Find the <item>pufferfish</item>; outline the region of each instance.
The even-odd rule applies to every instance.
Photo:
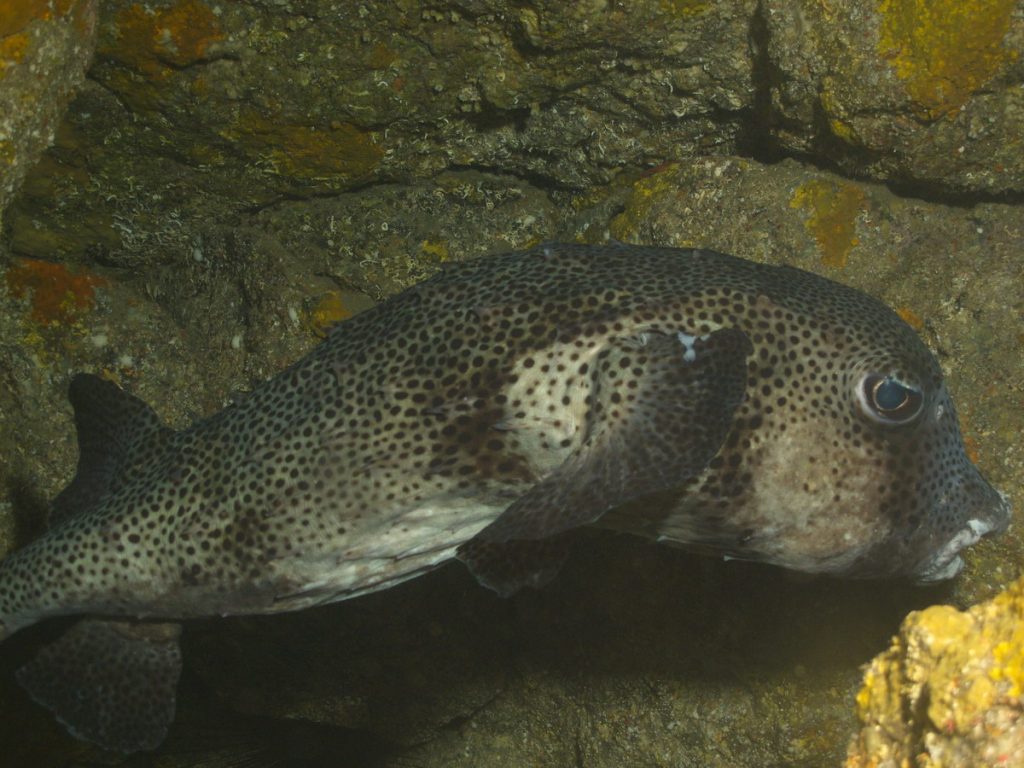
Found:
[[[761,265],[707,250],[549,244],[455,265],[333,329],[320,346],[236,403],[180,432],[171,430],[141,401],[98,376],[78,375],[70,385],[80,452],[76,476],[53,502],[51,530],[0,563],[0,639],[45,618],[73,614],[85,617],[17,673],[21,683],[77,736],[126,753],[158,746],[171,722],[180,663],[178,619],[289,611],[380,591],[458,557],[481,583],[504,595],[555,576],[571,530],[595,524],[703,551],[809,572],[854,577],[907,577],[924,583],[951,578],[962,568],[961,549],[1008,526],[1009,502],[986,482],[965,455],[956,414],[935,359],[911,328],[880,302],[856,290],[794,268]]]

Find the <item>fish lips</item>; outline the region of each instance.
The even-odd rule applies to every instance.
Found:
[[[912,573],[915,583],[926,585],[948,580],[958,575],[963,568],[964,562],[961,552],[966,548],[976,543],[985,536],[995,536],[1005,531],[1009,526],[1011,515],[1011,504],[1007,495],[989,487],[994,499],[982,515],[968,519],[965,525],[944,543]]]

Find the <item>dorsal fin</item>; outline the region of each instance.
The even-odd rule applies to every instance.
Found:
[[[73,407],[78,440],[79,456],[76,475],[53,501],[51,511],[51,525],[73,515],[93,508],[103,496],[111,491],[133,463],[144,457],[152,461],[161,450],[161,441],[174,432],[162,424],[153,410],[141,400],[121,390],[116,384],[93,374],[78,374],[71,380],[68,397]]]

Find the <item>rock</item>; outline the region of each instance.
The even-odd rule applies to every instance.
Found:
[[[935,194],[974,192],[992,194],[1024,191],[1024,138],[1019,128],[1024,119],[1024,19],[1019,2],[1008,0],[988,2],[888,0],[878,3],[856,0],[822,3],[796,3],[785,0],[769,0],[761,6],[762,75],[768,89],[761,114],[785,153],[802,152],[853,175],[887,180]]]
[[[0,18],[0,227],[3,222],[3,212],[29,170],[52,140],[68,103],[83,79],[85,70],[91,59],[96,37],[97,0],[14,0],[4,4]]]
[[[753,1],[661,3],[650,0],[606,12],[597,5],[538,2],[510,8],[506,3],[466,2],[431,11],[416,3],[228,3],[215,6],[196,0],[167,0],[145,9],[133,0],[105,2],[91,87],[84,90],[46,169],[12,214],[12,246],[25,256],[98,254],[107,262],[128,265],[159,262],[166,251],[185,246],[177,222],[212,216],[224,221],[283,200],[346,192],[370,183],[429,178],[446,169],[499,170],[554,187],[581,188],[610,179],[622,166],[650,164],[716,147],[735,148],[742,114],[753,102],[746,34]]]
[[[863,687],[857,696],[857,708],[862,727],[850,746],[845,768],[897,768],[911,764],[920,768],[974,768],[1024,765],[1024,579],[1019,580],[993,599],[962,612],[945,604],[910,613],[888,650],[874,658],[865,673]]]

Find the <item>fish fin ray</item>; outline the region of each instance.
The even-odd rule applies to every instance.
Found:
[[[591,410],[582,447],[514,503],[473,539],[501,546],[541,540],[598,520],[606,511],[641,497],[680,486],[703,471],[722,445],[732,425],[734,413],[746,394],[746,359],[752,348],[747,336],[736,329],[722,329],[700,337],[650,332],[637,339],[616,340],[597,361]],[[458,555],[472,567],[478,557],[471,557],[471,542],[460,547]]]
[[[51,503],[51,523],[57,523],[76,514],[92,509],[111,489],[146,443],[174,433],[163,425],[155,413],[146,403],[121,389],[114,383],[93,374],[78,374],[72,379],[69,389],[69,399],[74,409],[79,455],[76,475]]]
[[[176,689],[181,670],[181,656],[178,641],[180,627],[176,624],[133,623],[88,619],[79,622],[55,642],[43,648],[36,658],[19,669],[16,674],[18,681],[36,702],[50,710],[72,735],[113,751],[128,753],[153,749],[162,742],[174,717]]]

